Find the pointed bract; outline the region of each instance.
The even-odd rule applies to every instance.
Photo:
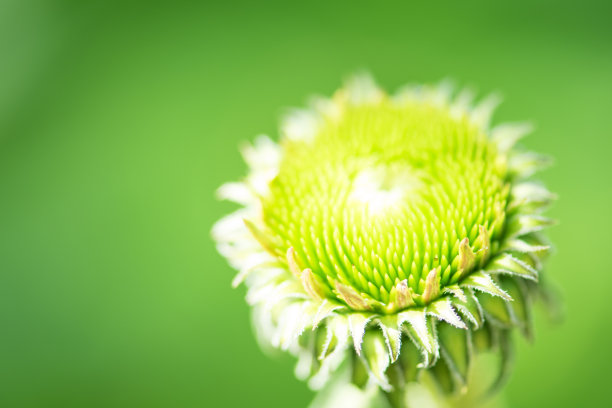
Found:
[[[440,324],[438,328],[438,335],[440,340],[441,354],[446,361],[454,377],[464,385],[467,383],[469,366],[471,357],[470,337],[470,332],[465,330],[456,329],[449,325],[445,324]]]
[[[509,254],[502,254],[496,257],[489,262],[486,268],[487,273],[494,274],[494,273],[501,274],[508,274],[517,276],[526,279],[537,281],[538,277],[538,272],[533,267]]]
[[[455,284],[456,285],[451,285],[446,287],[443,292],[443,293],[448,294],[450,294],[461,301],[466,302],[467,300],[466,296],[464,292],[460,287],[459,285]]]
[[[508,220],[508,234],[509,238],[520,237],[524,235],[539,231],[547,227],[554,225],[554,220],[535,214],[519,214]]]
[[[379,331],[367,330],[364,336],[362,357],[368,370],[372,377],[383,390],[390,390],[391,386],[385,374],[385,372],[390,363],[389,355],[383,337]]]
[[[470,275],[461,282],[461,287],[467,287],[496,296],[500,297],[506,300],[510,301],[512,300],[510,296],[498,287],[494,283],[490,276],[483,271],[479,271]]]
[[[297,263],[294,247],[291,247],[287,250],[286,255],[287,260],[289,268],[289,269],[294,276],[299,279],[301,278],[302,271],[301,270]]]
[[[534,245],[521,238],[515,238],[507,241],[502,248],[502,250],[523,253],[538,253],[550,250],[550,245]]]
[[[492,129],[492,141],[496,143],[500,152],[508,152],[519,140],[532,131],[532,126],[527,123],[508,123],[506,124],[499,125]]]
[[[302,272],[301,279],[302,284],[304,289],[312,298],[317,299],[324,299],[326,295],[326,292],[324,287],[317,277],[313,273],[309,267]]]
[[[402,333],[398,326],[397,321],[397,316],[393,315],[389,315],[378,319],[378,323],[381,330],[384,336],[387,346],[389,353],[390,358],[392,363],[396,361],[399,355],[401,344],[401,335]]]
[[[427,276],[425,285],[425,289],[422,296],[424,301],[428,303],[433,299],[437,298],[440,292],[440,266],[431,270]]]
[[[490,253],[490,249],[491,243],[490,235],[486,227],[480,224],[478,228],[479,229],[479,233],[475,243],[481,248],[477,251],[479,252],[480,264],[479,266],[482,267],[488,259]]]
[[[467,327],[463,321],[459,317],[455,312],[452,306],[451,300],[447,298],[443,298],[433,302],[427,307],[427,313],[428,313],[456,327],[463,329],[467,329]]]
[[[326,299],[324,299],[319,306],[315,315],[312,321],[312,329],[315,330],[320,322],[327,317],[331,315],[334,311],[343,309],[344,306]]]
[[[361,354],[361,347],[366,326],[371,320],[375,315],[368,315],[361,313],[352,313],[348,315],[348,320],[350,331],[353,341],[355,350],[358,356]]]
[[[483,325],[484,321],[483,317],[482,310],[477,300],[471,290],[470,288],[465,291],[465,298],[464,300],[457,298],[453,299],[452,303],[455,309],[468,320],[473,323],[474,327],[477,329]]]
[[[459,246],[458,265],[460,275],[459,276],[463,275],[473,268],[475,261],[476,257],[472,249],[469,244],[469,239],[466,237],[461,241]]]
[[[269,252],[270,254],[277,255],[277,251],[275,249],[275,245],[271,242],[270,238],[257,228],[253,222],[244,218],[244,223],[247,228],[251,233],[254,238],[258,241],[262,248]]]
[[[370,306],[366,300],[351,287],[336,281],[335,287],[340,297],[351,309],[360,311],[369,310]]]
[[[420,345],[429,353],[433,353],[435,349],[435,340],[432,333],[428,330],[426,314],[424,310],[407,310],[409,311],[400,312],[397,318],[399,326],[406,322],[410,325],[416,335]]]
[[[396,300],[395,304],[399,310],[415,305],[414,296],[414,292],[411,287],[409,287],[406,278],[397,284],[395,288],[396,288]]]
[[[509,170],[511,174],[519,179],[524,179],[530,177],[535,173],[549,166],[552,161],[550,157],[538,154],[529,152],[525,153],[517,154],[511,157],[509,161]]]

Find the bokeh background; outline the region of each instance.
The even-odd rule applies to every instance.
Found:
[[[235,208],[215,200],[213,191],[224,181],[241,178],[246,172],[236,146],[262,132],[277,137],[277,119],[287,107],[302,105],[312,93],[329,95],[349,72],[369,69],[387,90],[414,81],[432,82],[448,76],[483,92],[500,91],[505,98],[495,120],[532,120],[537,129],[523,145],[554,156],[556,164],[540,176],[561,197],[549,213],[561,222],[549,233],[558,248],[547,269],[565,301],[565,321],[552,324],[541,311],[537,317],[537,338],[534,345],[519,340],[515,370],[505,392],[509,407],[608,407],[612,327],[610,299],[612,136],[612,10],[609,1],[414,2],[330,1],[286,2],[166,2],[2,0],[0,10],[0,407],[303,407],[314,395],[293,377],[292,358],[264,356],[253,339],[243,289],[231,290],[232,270],[216,252],[209,232],[214,221]]]

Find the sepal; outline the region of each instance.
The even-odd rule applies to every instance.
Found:
[[[501,251],[511,251],[520,253],[535,254],[543,254],[551,249],[549,245],[542,245],[538,243],[532,243],[524,237],[506,240],[508,241],[502,246]]]
[[[498,149],[501,153],[506,153],[511,150],[518,141],[528,134],[532,132],[533,129],[530,123],[505,123],[497,126],[491,130],[491,140],[497,145]]]
[[[400,350],[401,344],[401,340],[402,332],[398,324],[398,319],[396,315],[388,315],[378,319],[378,323],[384,337],[388,350],[391,362],[391,363],[395,362],[398,358]]]
[[[524,179],[530,177],[535,173],[547,167],[552,163],[552,159],[550,157],[530,152],[515,154],[510,157],[508,164],[508,169],[511,176],[520,179]]]
[[[509,330],[499,330],[498,333],[499,357],[500,361],[499,362],[500,365],[498,375],[495,381],[488,391],[488,395],[492,395],[501,389],[501,388],[506,382],[510,374],[514,360],[514,356],[512,344],[511,334]]]
[[[375,315],[360,313],[350,313],[348,316],[348,322],[350,331],[354,346],[355,351],[357,355],[361,355],[361,353],[363,338],[367,324],[368,324]]]
[[[450,369],[445,359],[440,359],[434,366],[429,369],[429,371],[436,382],[441,392],[445,394],[452,394],[455,390],[455,383]]]
[[[370,305],[365,298],[364,298],[352,287],[341,283],[337,281],[335,283],[335,287],[339,297],[353,310],[362,311],[368,310],[371,308]]]
[[[483,271],[479,271],[471,274],[466,278],[461,281],[460,286],[474,289],[480,292],[488,293],[488,294],[499,297],[506,300],[512,300],[510,296],[496,285],[488,274]]]
[[[523,280],[505,277],[500,280],[500,285],[513,297],[514,301],[509,303],[508,306],[511,310],[514,318],[520,330],[527,339],[532,340],[533,338],[533,325],[531,309],[531,297]]]
[[[467,326],[465,324],[456,313],[452,306],[452,302],[448,297],[444,297],[431,303],[427,308],[427,313],[434,316],[440,320],[444,321],[458,328],[463,329],[467,329]]]
[[[473,324],[474,328],[477,329],[484,324],[484,319],[481,307],[480,306],[471,289],[466,289],[464,293],[465,293],[465,299],[455,298],[452,301],[453,305],[457,311]]]
[[[386,345],[382,335],[379,330],[367,330],[364,336],[363,343],[362,357],[366,367],[370,375],[383,390],[388,391],[392,388],[385,373],[390,363],[390,360]]]
[[[516,184],[512,187],[510,201],[508,205],[507,211],[510,212],[518,211],[523,212],[540,212],[548,207],[553,201],[557,199],[557,196],[540,184],[533,182],[524,182]]]
[[[526,279],[537,281],[538,277],[538,272],[533,267],[517,258],[507,253],[504,253],[491,260],[485,269],[488,274],[505,274],[512,275]]]
[[[345,308],[345,306],[325,298],[320,304],[312,321],[312,329],[315,330],[320,322],[326,318],[334,313],[335,311],[340,310]]]
[[[438,297],[440,293],[440,283],[441,279],[440,274],[441,268],[438,266],[430,271],[426,277],[425,288],[422,297],[423,301],[427,303],[434,299]]]
[[[418,366],[421,362],[421,353],[415,344],[404,335],[404,340],[402,343],[398,362],[402,367],[405,381],[408,382],[417,380],[420,370]]]
[[[485,293],[480,293],[476,295],[488,321],[491,321],[502,327],[509,328],[515,325],[516,323],[511,312],[510,312],[508,302],[502,298]]]
[[[422,310],[408,310],[399,313],[397,317],[398,325],[401,326],[406,322],[410,325],[407,328],[414,338],[418,345],[428,353],[433,355],[436,351],[437,347],[437,342],[435,338],[434,333],[429,330],[427,320],[426,311]]]
[[[278,256],[280,255],[276,249],[278,246],[274,244],[269,236],[265,234],[251,221],[245,218],[243,221],[245,225],[252,235],[262,247],[266,251],[274,256]]]
[[[547,217],[535,214],[518,214],[508,219],[507,231],[508,239],[519,237],[535,232],[540,231],[545,228],[554,225],[555,221]]]
[[[463,276],[473,268],[476,260],[476,256],[469,244],[469,238],[466,237],[461,241],[459,246],[458,261],[458,266],[457,264],[459,278]]]
[[[445,323],[438,325],[438,334],[440,341],[441,354],[457,382],[464,386],[467,384],[468,372],[470,366],[471,352],[471,346],[470,331],[457,329]]]

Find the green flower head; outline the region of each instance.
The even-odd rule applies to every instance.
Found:
[[[309,109],[292,111],[282,122],[280,145],[263,136],[242,150],[251,171],[243,181],[222,186],[218,194],[244,207],[217,223],[213,231],[219,250],[239,272],[233,285],[246,281],[248,302],[254,307],[255,326],[262,343],[289,351],[299,357],[296,373],[314,388],[322,388],[334,374],[347,371],[349,380],[358,387],[382,389],[393,406],[404,406],[407,383],[431,380],[446,394],[462,394],[469,388],[471,362],[480,351],[498,354],[503,372],[509,357],[509,336],[515,327],[529,337],[531,332],[531,302],[541,291],[538,279],[549,248],[540,231],[552,222],[540,214],[555,197],[541,185],[526,179],[548,162],[543,157],[514,148],[515,142],[531,130],[526,124],[507,124],[490,127],[490,117],[498,101],[494,96],[472,105],[472,94],[466,90],[454,95],[448,83],[433,86],[408,86],[389,96],[366,75],[354,77],[330,99],[314,99]]]

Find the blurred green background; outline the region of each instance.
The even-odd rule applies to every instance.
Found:
[[[232,270],[216,252],[209,233],[213,222],[235,207],[214,200],[215,187],[246,174],[236,146],[262,132],[277,136],[277,119],[286,107],[302,105],[311,93],[330,94],[348,73],[368,68],[384,87],[391,90],[408,81],[435,81],[448,76],[486,92],[500,90],[506,99],[495,120],[532,120],[538,130],[523,142],[528,148],[553,155],[557,164],[540,176],[561,197],[549,213],[562,222],[549,233],[558,248],[548,267],[549,276],[557,282],[566,305],[565,323],[554,325],[539,312],[535,345],[520,341],[515,370],[505,392],[509,407],[607,407],[612,359],[609,250],[612,225],[610,214],[612,163],[612,31],[610,2],[488,1],[398,3],[354,1],[341,4],[329,2],[188,2],[32,1],[1,1],[0,21],[0,407],[305,407],[313,394],[293,377],[293,361],[287,357],[268,358],[259,350],[252,335],[243,289],[231,290]]]

